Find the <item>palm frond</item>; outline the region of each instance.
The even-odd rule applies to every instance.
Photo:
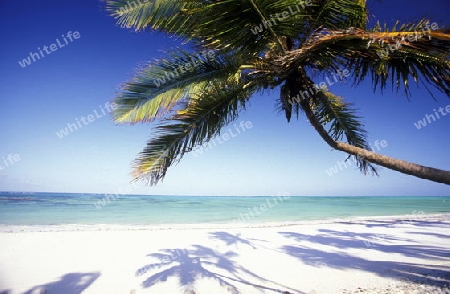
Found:
[[[175,34],[183,36],[188,36],[191,28],[188,21],[190,17],[184,12],[189,5],[184,1],[160,0],[106,0],[106,9],[113,17],[117,19],[117,23],[121,26],[127,28],[133,28],[137,31],[143,30],[147,28],[158,29]],[[197,3],[190,2],[193,7],[200,4],[196,1]]]
[[[207,91],[200,93],[185,104],[185,108],[179,111],[171,117],[163,121],[157,128],[154,136],[148,143],[144,150],[140,153],[134,164],[134,180],[145,179],[152,185],[154,185],[164,178],[169,167],[180,160],[185,154],[197,146],[200,146],[220,134],[221,129],[236,119],[241,111],[245,109],[246,104],[249,98],[258,87],[256,84],[244,84],[234,77],[220,82],[213,82]]]
[[[410,79],[417,83],[421,83],[428,89],[427,85],[431,85],[448,96],[450,96],[450,31],[435,31],[412,42],[404,41],[398,41],[409,36],[404,34],[399,36],[397,41],[393,41],[389,39],[382,45],[378,43],[369,47],[369,51],[365,56],[355,53],[353,59],[349,58],[348,66],[353,69],[353,77],[356,85],[369,76],[372,81],[374,90],[379,89],[384,90],[390,82],[394,90],[399,91],[402,87],[408,97],[410,95],[409,86]],[[430,95],[434,97],[433,93],[429,91]],[[397,43],[395,47],[393,44]]]
[[[149,64],[136,74],[132,81],[125,84],[115,100],[115,102],[118,106],[113,115],[116,122],[121,123],[149,122],[166,115],[179,103],[196,93],[204,90],[212,80],[225,78],[239,71],[240,63],[240,59],[236,56],[231,57],[221,53],[213,54],[214,52],[210,50],[206,50],[200,53],[192,53],[181,50],[170,51],[168,58],[156,61]]]
[[[360,121],[361,118],[356,115],[354,109],[351,104],[344,102],[343,98],[322,89],[311,100],[311,107],[319,121],[327,130],[328,134],[336,141],[341,141],[343,138],[349,144],[364,149],[369,150],[369,145],[366,138],[366,132],[363,125]],[[357,166],[363,174],[371,173],[377,175],[377,170],[372,164],[361,157],[354,156]]]
[[[183,0],[178,1],[166,0],[106,0],[106,8],[121,26],[138,30],[150,28],[167,32],[191,40],[196,40],[205,47],[231,51],[238,50],[251,56],[255,56],[267,49],[267,44],[275,41],[282,47],[284,47],[280,39],[284,35],[298,41],[304,40],[313,32],[322,27],[333,29],[339,29],[351,27],[364,28],[366,16],[365,0],[316,0],[312,1],[284,0],[275,1],[267,0],[229,0],[225,1]]]
[[[226,1],[217,1],[210,5],[206,5],[201,9],[202,13],[206,18],[196,26],[198,36],[214,46],[221,48],[241,48],[253,53],[261,52],[267,44],[274,41],[278,43],[283,35],[298,41],[297,43],[304,41],[310,34],[319,28],[324,27],[331,29],[342,29],[352,27],[365,28],[367,17],[367,12],[365,6],[365,0],[317,0],[313,1],[281,0],[277,1],[265,0],[230,0]]]
[[[200,8],[191,10],[191,15],[196,15],[197,18],[195,26],[195,37],[202,40],[204,46],[216,48],[230,51],[237,50],[250,56],[256,56],[267,49],[267,43],[276,42],[282,47],[278,39],[284,35],[277,30],[279,22],[274,15],[283,11],[281,7],[273,7],[274,1],[266,0],[228,0],[226,1],[215,1]],[[281,0],[277,1],[281,6],[286,8],[296,1],[290,0]],[[277,48],[282,52],[281,48]]]
[[[320,26],[334,30],[339,29],[345,29],[351,27],[362,29],[366,28],[367,18],[366,0],[320,0],[316,2],[318,11],[314,15],[318,16],[314,20],[316,29]]]
[[[450,96],[450,30],[443,30],[429,31],[416,39],[417,32],[404,29],[417,28],[418,24],[401,27],[402,31],[388,32],[367,32],[360,30],[346,30],[336,31],[322,30],[311,36],[300,49],[292,51],[276,60],[277,64],[280,68],[296,68],[300,66],[325,72],[335,71],[339,67],[343,65],[352,72],[356,85],[368,76],[372,78],[374,88],[385,89],[390,79],[394,88],[398,90],[400,87],[404,87],[406,93],[409,94],[409,83],[408,78],[412,77],[414,81],[432,85]],[[387,54],[381,54],[387,48],[391,48]],[[413,42],[406,40],[414,36]]]

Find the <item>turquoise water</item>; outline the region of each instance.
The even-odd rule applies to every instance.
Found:
[[[229,197],[179,196],[147,196],[125,195],[105,201],[105,206],[99,205],[99,201],[105,200],[105,195],[89,194],[41,193],[23,193],[0,192],[0,225],[56,225],[79,224],[83,225],[106,224],[129,225],[192,224],[254,223],[267,222],[290,222],[376,216],[413,216],[417,214],[435,214],[450,213],[450,197],[315,197],[292,196],[252,197]]]

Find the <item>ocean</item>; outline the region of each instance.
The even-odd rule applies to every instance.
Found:
[[[123,195],[107,200],[103,194],[36,193],[0,192],[0,226],[9,226],[114,225],[138,226],[209,224],[252,225],[258,224],[285,223],[361,218],[379,216],[397,216],[409,222],[419,215],[450,214],[450,196],[440,197],[407,197],[334,197],[278,195],[274,196],[214,196],[163,196]]]

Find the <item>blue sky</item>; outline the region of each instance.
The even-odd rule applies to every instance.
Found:
[[[2,0],[0,4],[0,34],[2,42],[0,49],[0,190],[15,191],[31,191],[111,193],[127,186],[131,178],[129,165],[151,136],[153,125],[116,126],[107,115],[102,114],[101,109],[114,98],[114,93],[121,84],[132,77],[135,69],[146,61],[165,56],[163,51],[177,47],[181,42],[157,32],[137,33],[118,27],[102,8],[100,2],[83,0],[56,0],[24,1]],[[347,158],[344,153],[331,150],[312,129],[303,116],[287,124],[283,115],[277,114],[273,107],[279,91],[253,96],[251,106],[237,121],[251,122],[253,127],[197,157],[189,154],[177,165],[170,169],[164,181],[155,187],[141,187],[130,190],[132,194],[166,195],[273,195],[286,191],[292,195],[449,195],[450,187],[380,168],[380,177],[364,176],[351,165],[330,176],[326,171]],[[412,85],[410,102],[402,93],[373,93],[368,82],[356,88],[345,82],[330,86],[330,90],[356,103],[368,131],[370,144],[384,140],[388,144],[378,151],[383,154],[429,166],[449,170],[450,158],[448,151],[450,115],[444,116],[420,129],[413,125],[436,109],[450,105],[450,99],[443,94],[437,93],[438,100],[434,101],[422,86]],[[446,0],[411,1],[370,1],[371,17],[392,23],[398,19],[408,21],[425,15],[433,22],[449,27],[448,14],[450,3]],[[23,68],[18,64],[31,53],[62,40],[70,32],[79,32],[79,38],[70,40],[61,47]],[[60,139],[57,133],[63,128],[92,114],[95,119]],[[8,161],[8,154],[21,156],[19,161]]]

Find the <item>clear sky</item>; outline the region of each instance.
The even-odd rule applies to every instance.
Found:
[[[134,71],[140,64],[164,56],[164,51],[179,46],[179,41],[156,32],[137,33],[118,27],[102,8],[100,2],[92,0],[49,0],[31,1],[1,0],[0,5],[0,160],[0,190],[19,191],[110,193],[126,187],[131,179],[130,164],[152,134],[153,125],[115,126],[107,112],[107,103],[111,102],[118,87],[133,76]],[[326,171],[347,158],[344,153],[332,150],[302,117],[287,124],[283,115],[277,114],[274,107],[278,91],[253,97],[251,107],[236,121],[252,122],[251,128],[197,157],[187,154],[180,163],[170,169],[164,181],[155,187],[133,188],[131,194],[168,195],[273,195],[285,191],[293,195],[449,195],[450,187],[380,168],[380,177],[364,176],[351,165],[330,176]],[[449,136],[450,115],[443,116],[418,130],[414,124],[439,108],[450,105],[450,99],[443,94],[437,92],[437,101],[433,100],[422,86],[411,85],[412,96],[409,102],[403,93],[396,94],[389,91],[373,93],[368,82],[356,88],[345,82],[329,86],[329,89],[355,103],[369,133],[369,141],[375,148],[375,142],[385,141],[379,152],[394,157],[446,170],[450,169]],[[369,0],[372,18],[393,24],[397,19],[409,21],[425,15],[433,22],[449,27],[450,2],[446,0],[413,1],[402,0],[378,2]],[[61,138],[56,134],[62,129],[78,122],[83,126]],[[35,53],[33,61],[23,67],[18,62],[30,56],[30,52]],[[38,60],[39,48],[44,54]],[[72,32],[73,38],[63,37]]]

